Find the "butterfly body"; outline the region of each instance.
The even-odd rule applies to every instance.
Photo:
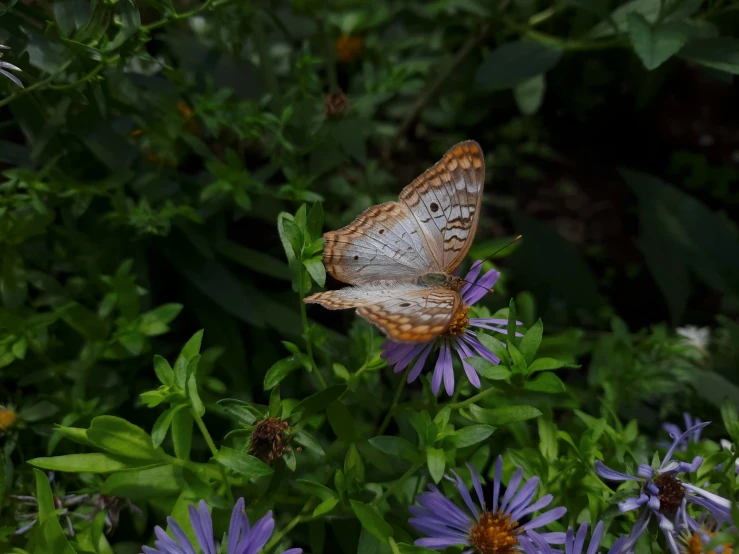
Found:
[[[484,182],[484,159],[479,145],[473,141],[466,141],[453,146],[440,161],[417,178],[400,193],[398,202],[388,202],[368,208],[346,227],[324,234],[325,243],[323,262],[328,272],[337,279],[355,286],[315,294],[305,299],[305,303],[318,303],[329,309],[357,308],[357,313],[376,325],[394,341],[413,343],[425,342],[444,333],[463,304],[459,293],[465,282],[452,274],[464,258],[470,247],[476,231]]]

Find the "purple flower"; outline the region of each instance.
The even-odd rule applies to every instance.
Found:
[[[689,441],[697,443],[700,439],[702,429],[699,429],[688,438],[683,439],[677,446],[677,450],[684,452],[687,450]],[[670,436],[672,438],[682,434],[682,430],[678,425],[670,423],[665,423],[662,427]],[[686,430],[703,422],[700,418],[694,418],[688,413],[684,411],[683,416]],[[660,443],[660,446],[670,447],[670,443]]]
[[[446,331],[440,336],[426,343],[414,344],[399,343],[388,340],[384,342],[382,355],[393,368],[396,373],[403,371],[415,360],[414,364],[407,377],[407,383],[413,382],[420,374],[429,355],[438,349],[438,355],[432,378],[432,389],[435,395],[439,392],[442,379],[448,396],[453,394],[455,381],[453,369],[452,351],[460,358],[466,375],[471,384],[477,388],[481,386],[480,379],[474,367],[466,361],[467,358],[479,356],[496,365],[501,360],[481,343],[472,327],[506,334],[507,319],[479,318],[468,318],[470,307],[486,295],[499,278],[500,272],[492,269],[481,276],[482,260],[477,260],[464,279],[466,283],[460,292],[463,302]]]
[[[642,510],[636,528],[642,529],[637,533],[632,532],[625,546],[631,548],[648,524],[651,517],[656,517],[673,553],[678,554],[677,546],[675,542],[675,529],[681,513],[685,511],[687,501],[709,510],[719,521],[729,521],[731,506],[729,501],[713,493],[681,480],[675,477],[680,473],[697,471],[704,460],[697,455],[691,463],[672,461],[672,456],[678,446],[711,422],[703,422],[689,428],[681,434],[673,437],[673,442],[660,466],[657,470],[646,464],[639,464],[636,477],[607,468],[599,459],[595,463],[595,471],[604,479],[616,481],[639,481],[641,485],[639,496],[630,498],[618,504],[619,510],[623,513],[633,510]]]
[[[0,74],[5,76],[19,87],[23,88],[22,82],[14,75],[5,70],[6,69],[17,71],[22,71],[20,68],[14,65],[7,62],[4,62],[0,59]],[[0,44],[0,49],[9,49],[10,47]],[[3,58],[1,53],[0,53],[0,58]]]
[[[264,547],[271,535],[275,524],[271,510],[251,527],[244,509],[244,499],[240,498],[234,506],[227,535],[228,541],[228,547],[227,554],[256,554]],[[154,528],[157,539],[155,543],[156,549],[144,545],[143,554],[196,554],[194,547],[181,528],[173,518],[168,517],[167,521],[175,538],[170,537],[159,525]],[[214,537],[211,516],[206,503],[201,499],[197,509],[192,504],[189,508],[190,521],[197,540],[198,545],[204,554],[216,554],[217,550]],[[301,554],[303,549],[296,548],[287,550],[282,554]]]
[[[585,547],[585,540],[588,529],[588,523],[581,523],[576,535],[572,527],[568,528],[564,542],[565,550],[565,554],[582,554]],[[538,533],[532,531],[530,534],[531,538],[522,536],[520,540],[526,554],[553,554],[554,550],[549,545]],[[601,520],[595,527],[592,534],[591,539],[585,554],[597,554],[604,531],[604,524]],[[623,546],[628,537],[620,537],[612,546],[608,551],[608,554],[619,554],[624,552]]]
[[[713,538],[713,536],[719,532],[727,532],[736,535],[738,531],[735,527],[719,523],[712,518],[707,517],[705,512],[696,520],[685,511],[682,515],[684,516],[681,532],[677,540],[682,543],[679,550],[687,554],[706,552],[706,548]],[[731,545],[717,545],[710,551],[719,554],[725,553],[729,554],[732,552]]]
[[[493,487],[493,502],[489,509],[484,501],[480,476],[472,466],[467,463],[479,504],[475,504],[461,477],[454,471],[445,478],[454,482],[467,507],[467,512],[445,497],[437,487],[430,485],[428,490],[415,498],[419,506],[410,506],[409,509],[413,516],[408,522],[419,532],[427,536],[414,541],[416,545],[438,550],[457,545],[469,547],[464,553],[519,550],[523,550],[522,541],[525,536],[531,537],[533,531],[557,520],[567,511],[564,507],[554,508],[524,523],[520,523],[521,519],[549,505],[553,495],[546,495],[532,504],[539,481],[538,477],[531,478],[521,486],[523,470],[519,467],[505,488],[504,495],[500,499],[502,464],[502,457],[499,456],[496,463]],[[564,533],[538,533],[539,540],[560,545],[565,539]]]

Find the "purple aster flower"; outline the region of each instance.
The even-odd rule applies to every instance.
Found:
[[[474,387],[480,388],[481,384],[476,369],[465,360],[471,357],[479,356],[496,365],[501,360],[480,342],[472,328],[483,329],[503,334],[507,333],[505,327],[508,319],[480,318],[469,318],[470,307],[486,295],[499,278],[500,272],[492,269],[481,276],[482,260],[477,260],[463,280],[467,282],[460,291],[462,305],[444,333],[428,342],[417,344],[398,343],[389,340],[384,342],[382,356],[396,373],[403,371],[415,360],[407,378],[408,383],[413,382],[420,374],[429,355],[438,349],[439,353],[432,377],[432,389],[435,395],[439,392],[442,379],[448,396],[453,394],[455,381],[453,369],[452,353],[455,352],[461,360],[467,378]]]
[[[677,445],[677,450],[684,452],[687,450],[689,442],[699,443],[702,428],[699,429],[688,438],[686,438]],[[684,433],[677,424],[666,423],[661,427],[670,435],[671,439]],[[700,418],[694,418],[688,413],[684,411],[683,416],[686,430],[703,422]],[[660,446],[669,447],[671,443],[659,442]]]
[[[271,510],[251,527],[244,509],[244,499],[240,498],[236,503],[233,510],[227,535],[228,545],[227,554],[256,554],[264,547],[271,535],[275,524]],[[170,537],[159,525],[154,528],[157,539],[155,543],[156,549],[144,545],[143,554],[196,554],[194,547],[181,528],[173,518],[168,517],[167,521],[175,538]],[[197,540],[198,545],[204,554],[217,554],[211,516],[206,503],[201,499],[197,509],[192,504],[189,508],[190,521]],[[303,549],[296,548],[285,551],[281,554],[301,554]]]
[[[706,548],[713,538],[713,536],[719,532],[725,532],[737,534],[738,530],[734,526],[730,526],[721,523],[710,517],[704,512],[697,520],[693,518],[685,511],[683,514],[684,519],[681,531],[678,537],[678,549],[681,554],[702,554],[706,552]],[[732,554],[732,549],[730,544],[714,546],[710,552],[717,554]]]
[[[595,471],[604,479],[616,481],[639,481],[641,485],[639,496],[630,498],[618,504],[619,510],[623,513],[633,510],[641,510],[639,522],[642,531],[648,524],[651,517],[656,517],[673,553],[678,554],[675,538],[675,528],[681,513],[686,510],[687,501],[709,510],[719,521],[730,521],[731,501],[677,478],[678,473],[696,472],[704,460],[697,455],[691,463],[672,461],[672,456],[679,444],[687,440],[695,433],[711,422],[703,422],[689,428],[681,434],[673,437],[673,442],[660,466],[657,470],[646,464],[639,464],[636,477],[607,468],[599,459],[595,463]],[[627,546],[634,545],[639,534],[632,533]]]
[[[88,514],[79,514],[71,510],[89,501],[91,497],[87,494],[79,494],[57,495],[56,491],[55,476],[54,472],[48,472],[47,477],[53,489],[53,496],[54,506],[56,510],[62,510],[57,514],[63,517],[66,524],[66,531],[70,536],[74,536],[74,530],[70,516],[89,521],[93,518]],[[11,495],[12,498],[20,501],[16,518],[21,526],[12,534],[20,535],[28,531],[37,523],[39,515],[38,510],[38,501],[35,496],[25,495]]]
[[[7,69],[15,71],[22,71],[20,68],[14,65],[7,62],[4,62],[0,59],[0,74],[5,76],[19,87],[23,88],[22,82],[14,75],[5,70]],[[0,49],[9,49],[10,47],[0,44]],[[2,59],[2,53],[0,53],[0,57]]]
[[[445,478],[454,482],[467,507],[467,512],[445,497],[437,487],[430,485],[428,490],[415,498],[419,506],[410,506],[409,510],[414,517],[408,521],[418,532],[427,535],[415,541],[416,545],[438,550],[457,545],[468,547],[465,554],[477,552],[481,554],[497,553],[506,554],[523,549],[522,541],[526,536],[531,537],[532,532],[557,520],[567,511],[564,507],[554,508],[524,523],[519,521],[552,503],[552,495],[546,495],[532,504],[539,480],[536,476],[522,484],[523,469],[519,467],[505,488],[504,494],[501,499],[502,456],[496,461],[492,505],[488,508],[483,497],[480,477],[474,467],[467,463],[479,505],[474,502],[465,484],[459,475],[453,471]],[[538,539],[548,543],[561,544],[565,539],[565,533],[537,533]]]
[[[565,550],[565,554],[583,554],[588,528],[588,523],[581,523],[576,535],[572,527],[568,528],[564,542]],[[520,540],[526,554],[552,554],[555,552],[549,545],[537,532],[533,531],[530,534],[531,538],[522,536]],[[591,539],[585,554],[597,554],[604,532],[604,524],[601,520],[595,527],[592,534]],[[608,554],[620,554],[624,551],[623,547],[628,537],[620,537],[612,546],[608,551]]]

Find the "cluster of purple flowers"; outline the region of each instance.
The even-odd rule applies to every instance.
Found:
[[[417,506],[410,506],[412,517],[409,522],[423,537],[416,540],[416,545],[438,550],[453,546],[466,547],[464,554],[511,554],[520,551],[530,554],[554,554],[562,552],[549,546],[564,544],[565,554],[583,554],[589,524],[583,523],[576,531],[571,527],[565,532],[538,532],[542,528],[557,521],[567,510],[563,507],[552,508],[522,524],[521,519],[547,507],[553,499],[550,494],[534,501],[539,480],[536,476],[522,484],[523,469],[519,467],[505,487],[505,492],[501,499],[502,458],[498,457],[494,471],[492,503],[488,506],[484,498],[480,474],[468,464],[478,503],[474,502],[466,485],[455,471],[445,477],[454,483],[467,508],[463,509],[444,496],[438,488],[432,485],[416,498]],[[617,504],[621,513],[638,510],[637,519],[628,536],[619,537],[608,550],[608,554],[632,554],[636,542],[648,527],[651,520],[656,519],[673,554],[695,552],[694,547],[707,545],[716,527],[737,532],[731,526],[731,501],[679,478],[679,474],[696,471],[702,464],[702,458],[696,457],[690,462],[673,461],[672,457],[676,450],[701,431],[709,422],[695,423],[682,433],[670,428],[673,441],[658,469],[640,463],[635,476],[610,469],[600,461],[596,461],[595,470],[602,478],[615,481],[635,481],[641,485],[637,495]],[[597,554],[604,534],[604,525],[602,521],[595,524],[586,554]],[[687,508],[690,503],[704,510],[698,521],[692,517]],[[723,548],[717,547],[714,551],[719,554]]]

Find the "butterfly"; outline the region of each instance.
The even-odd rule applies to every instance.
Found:
[[[462,306],[460,291],[466,282],[453,274],[468,252],[476,232],[484,183],[484,158],[479,144],[474,141],[466,141],[453,146],[440,160],[402,190],[397,202],[388,202],[370,207],[348,225],[338,230],[325,233],[323,262],[327,272],[337,279],[355,286],[314,294],[304,299],[305,303],[317,303],[331,310],[357,308],[357,314],[379,327],[393,342],[420,343],[429,341],[445,332]]]

